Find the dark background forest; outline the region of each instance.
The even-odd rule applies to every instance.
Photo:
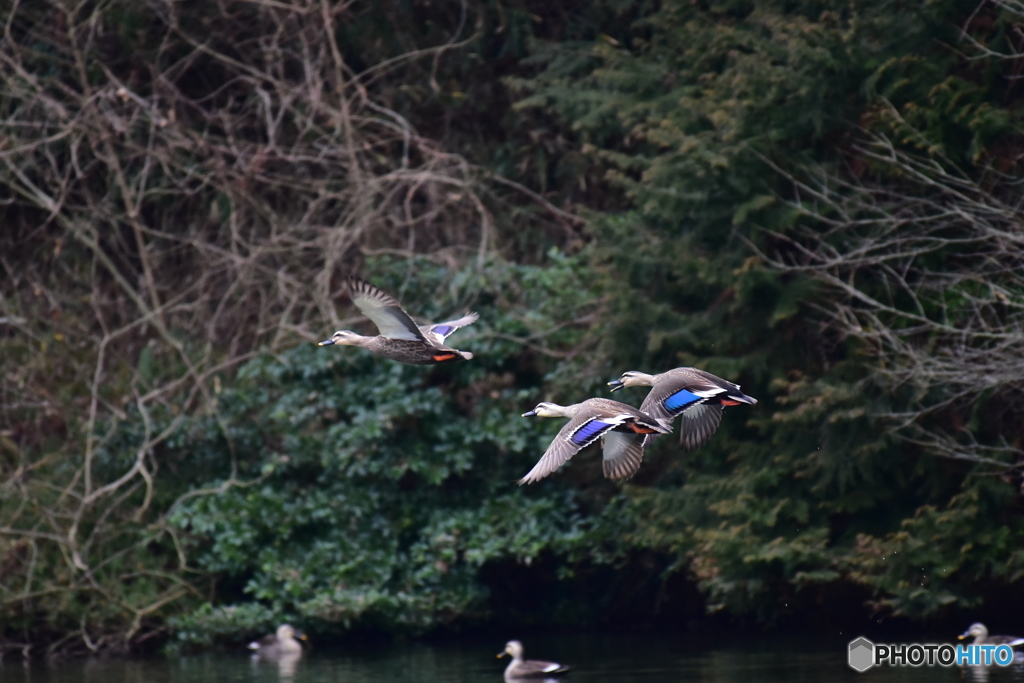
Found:
[[[959,630],[975,619],[1011,631],[1024,608],[1024,172],[1024,6],[1014,0],[675,0],[655,1],[337,0],[11,0],[0,7],[0,649],[37,655],[236,645],[286,619],[324,642],[347,633],[424,634],[504,624],[522,628],[863,630],[869,625]],[[598,454],[586,451],[539,485],[516,487],[561,425],[518,417],[542,399],[566,404],[607,393],[606,382],[629,369],[651,372],[692,364],[738,383],[760,403],[730,409],[707,447],[684,454],[673,437],[657,440],[637,475],[623,485],[602,479]],[[456,337],[473,361],[430,368],[399,365],[358,349],[315,346],[338,328],[370,329],[344,294],[348,274],[369,278],[427,321],[476,309],[481,320]],[[644,391],[630,388],[615,396],[638,406]]]

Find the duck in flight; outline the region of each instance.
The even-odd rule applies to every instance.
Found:
[[[461,360],[468,360],[474,357],[472,353],[451,348],[445,344],[447,337],[460,328],[471,324],[478,319],[477,313],[470,313],[458,319],[436,324],[418,326],[395,298],[371,284],[356,278],[350,278],[348,285],[352,300],[359,310],[376,325],[379,334],[375,336],[364,336],[348,330],[337,331],[330,339],[320,342],[319,346],[338,345],[353,345],[362,347],[375,354],[407,364],[426,365]]]
[[[628,478],[634,474],[642,462],[643,450],[650,435],[671,432],[671,425],[625,404],[605,398],[592,398],[577,404],[566,406],[541,401],[533,410],[524,413],[522,417],[560,417],[571,418],[561,429],[539,461],[518,483],[523,484],[536,482],[552,473],[582,449],[599,439],[603,441],[603,472],[606,477],[614,480]]]
[[[656,419],[670,422],[681,414],[680,443],[687,450],[694,450],[704,445],[713,435],[720,423],[724,407],[745,404],[752,405],[757,403],[756,399],[743,393],[739,386],[700,369],[689,367],[680,367],[655,375],[634,371],[624,372],[619,379],[609,382],[613,392],[624,387],[639,386],[648,386],[652,387],[640,408],[642,412]]]

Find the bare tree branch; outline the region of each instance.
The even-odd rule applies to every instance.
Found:
[[[51,642],[48,651],[122,649],[160,628],[149,618],[176,601],[203,591],[161,570],[163,560],[147,550],[156,539],[168,545],[181,570],[192,571],[170,518],[183,501],[257,483],[239,476],[238,458],[217,400],[220,376],[263,350],[273,352],[342,325],[334,302],[344,278],[364,256],[405,245],[409,252],[473,259],[481,267],[495,245],[490,186],[502,183],[534,201],[565,226],[581,222],[520,185],[485,174],[421,136],[378,90],[401,69],[418,69],[433,82],[441,56],[475,39],[463,30],[473,22],[463,1],[459,26],[445,43],[385,59],[358,73],[345,61],[333,27],[353,20],[351,3],[310,0],[203,4],[205,25],[190,20],[187,7],[172,0],[71,4],[52,0],[0,8],[4,37],[0,44],[0,219],[6,227],[0,238],[0,377],[0,541],[0,619],[36,604],[60,615],[70,636]],[[219,486],[177,492],[172,503],[160,504],[161,448],[199,411],[218,420],[232,455]],[[141,38],[121,35],[107,13],[112,9],[144,16],[146,63],[125,64],[103,48],[112,42]],[[126,586],[145,575],[153,592],[135,595]],[[86,621],[89,605],[120,616]],[[140,425],[129,445],[117,441],[128,423]],[[67,606],[85,602],[80,621]]]
[[[793,184],[795,200],[787,200],[803,217],[793,231],[767,230],[769,249],[750,245],[771,268],[820,281],[832,295],[830,304],[814,304],[828,326],[845,339],[855,339],[872,358],[872,379],[891,399],[891,407],[883,416],[893,433],[935,455],[977,463],[995,475],[1024,470],[1019,416],[1024,408],[1024,220],[1020,179],[987,167],[973,178],[938,154],[923,158],[900,150],[886,136],[864,133],[864,141],[852,147],[859,164],[869,164],[872,174],[830,172],[820,168],[797,176],[764,159]]]

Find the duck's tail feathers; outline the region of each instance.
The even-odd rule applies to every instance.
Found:
[[[455,320],[445,322],[441,324],[458,328],[466,326],[476,322],[479,318],[479,314],[475,312],[470,312],[460,318]]]
[[[459,329],[473,323],[480,317],[476,312],[471,312],[457,319],[434,324],[419,328],[430,335],[435,335],[438,340],[443,343],[445,339]]]

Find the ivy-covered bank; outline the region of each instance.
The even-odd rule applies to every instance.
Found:
[[[597,560],[590,547],[604,502],[616,492],[607,484],[588,494],[567,486],[519,488],[514,483],[544,450],[558,424],[537,425],[519,415],[542,398],[543,363],[512,340],[550,334],[558,320],[585,317],[595,306],[583,259],[554,256],[547,268],[509,267],[493,262],[461,284],[473,292],[480,323],[459,333],[474,350],[473,362],[428,368],[398,364],[355,349],[305,345],[249,362],[218,398],[221,419],[230,424],[230,446],[239,456],[239,475],[255,483],[181,505],[171,518],[197,568],[217,578],[226,607],[205,607],[174,622],[182,639],[204,642],[219,629],[238,630],[236,618],[251,619],[249,603],[261,604],[261,624],[286,619],[334,631],[359,626],[380,629],[421,629],[491,618],[481,574],[485,566],[510,562],[526,566],[552,553],[565,564],[559,574],[569,578],[574,564]],[[376,261],[374,272],[387,274],[413,266],[402,297],[409,308],[440,319],[453,303],[447,298],[431,301],[451,274],[423,260],[416,263]],[[224,461],[229,443],[208,417],[199,417],[180,444],[182,461],[202,466]],[[585,349],[594,330],[581,327],[553,333],[547,343]],[[598,392],[603,374],[586,378],[583,391]],[[402,278],[383,276],[380,285],[402,291]],[[590,481],[601,467],[594,461],[584,465]],[[564,289],[579,289],[576,296],[560,295]]]
[[[614,628],[714,623],[797,629],[843,619],[1000,620],[1023,603],[1024,247],[1020,203],[1019,37],[1024,15],[1006,3],[709,1],[572,3],[412,2],[350,4],[114,3],[26,5],[0,10],[12,38],[0,45],[0,222],[0,371],[0,653],[19,649],[31,655],[237,644],[285,619],[322,638],[354,630],[414,633],[489,624]],[[561,425],[518,417],[542,399],[570,403],[608,391],[605,383],[627,369],[653,371],[693,364],[740,383],[759,405],[730,408],[710,444],[691,454],[660,438],[625,486],[604,481],[596,454],[585,452],[540,485],[516,487]],[[476,309],[481,319],[456,337],[473,361],[430,368],[396,365],[358,349],[315,346],[337,328],[368,329],[344,297],[344,276],[359,272],[427,320]],[[644,392],[628,388],[615,396],[638,405]]]

